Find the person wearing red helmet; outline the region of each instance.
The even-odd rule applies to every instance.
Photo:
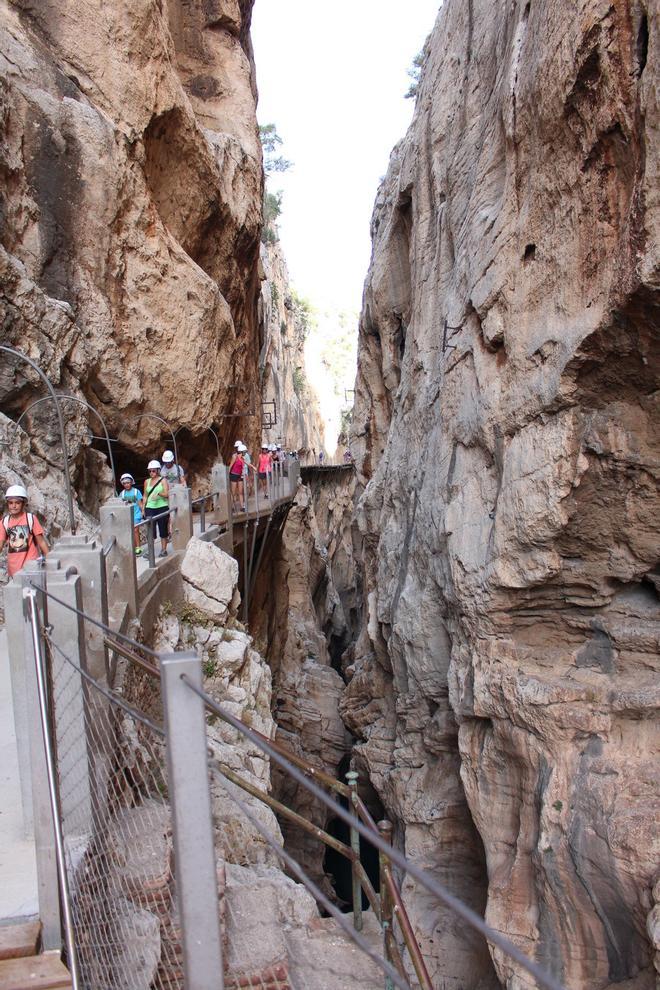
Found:
[[[5,494],[8,513],[0,520],[0,552],[8,543],[8,574],[10,578],[23,568],[26,562],[48,554],[49,548],[45,538],[43,528],[37,517],[27,511],[28,494],[24,485],[10,485]]]

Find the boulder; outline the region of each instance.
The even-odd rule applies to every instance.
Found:
[[[212,544],[193,537],[188,544],[181,565],[181,572],[185,600],[202,611],[207,613],[215,619],[224,622],[228,617],[238,579],[238,564],[234,558]]]

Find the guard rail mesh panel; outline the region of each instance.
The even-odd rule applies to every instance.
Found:
[[[144,680],[126,665],[118,664],[119,693],[132,703],[129,709],[90,678],[81,678],[80,669],[55,646],[49,642],[61,815],[74,930],[82,986],[87,990],[172,990],[184,987],[177,911],[171,824],[164,747],[158,696],[144,691]]]

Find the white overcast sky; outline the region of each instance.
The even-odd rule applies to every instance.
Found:
[[[370,254],[369,224],[379,180],[385,173],[393,145],[404,135],[412,115],[414,100],[403,99],[410,83],[407,71],[433,26],[441,3],[435,0],[335,0],[255,0],[252,29],[259,93],[258,116],[260,124],[274,123],[284,142],[281,153],[295,164],[290,173],[273,176],[268,188],[285,192],[279,234],[294,287],[315,306],[359,311]]]

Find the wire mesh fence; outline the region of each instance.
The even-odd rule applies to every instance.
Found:
[[[56,645],[49,642],[60,807],[74,931],[81,985],[86,990],[172,990],[183,987],[181,936],[177,908],[171,820],[163,734],[157,696],[152,691],[140,697],[141,677],[123,667],[123,699],[85,675]],[[130,704],[136,694],[149,710],[148,714]]]

